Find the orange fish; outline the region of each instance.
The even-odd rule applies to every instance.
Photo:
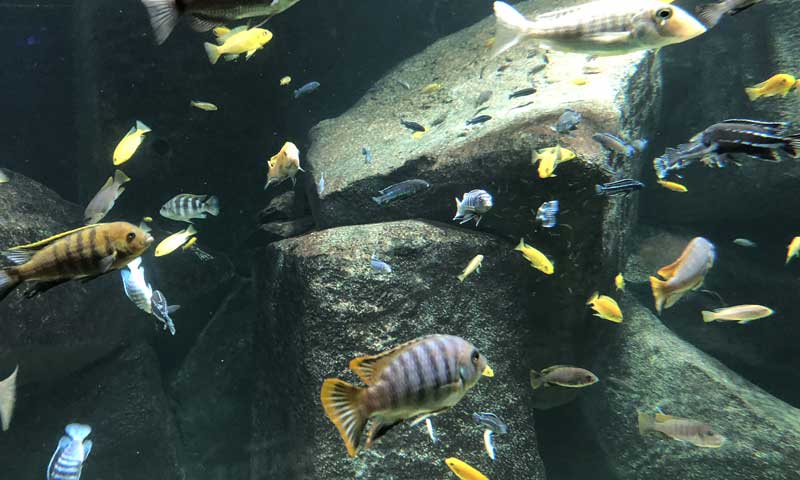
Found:
[[[713,265],[715,258],[715,246],[703,237],[697,237],[691,240],[678,259],[671,264],[663,267],[656,273],[666,280],[661,280],[654,276],[649,277],[655,303],[656,310],[660,314],[663,308],[669,308],[688,292],[701,286],[707,273]]]

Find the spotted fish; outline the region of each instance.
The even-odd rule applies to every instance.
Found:
[[[91,427],[87,425],[77,424],[68,424],[65,429],[67,436],[62,436],[48,466],[46,480],[79,480],[82,472],[83,464],[88,457],[92,449],[93,441],[85,439],[91,434]]]

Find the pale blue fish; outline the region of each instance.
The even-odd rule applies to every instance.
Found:
[[[552,200],[554,201],[545,202],[538,208],[536,215],[536,220],[545,228],[554,228],[557,224],[557,214],[559,210],[559,200]]]
[[[407,197],[427,189],[431,186],[427,181],[418,179],[410,179],[387,187],[379,191],[380,195],[372,198],[379,205],[385,204],[395,200]]]
[[[294,91],[294,98],[297,99],[303,96],[310,94],[316,90],[320,87],[320,82],[313,81],[304,85],[298,89]]]
[[[744,238],[737,238],[733,240],[733,243],[739,246],[748,248],[752,248],[757,247],[756,243],[748,239]]]
[[[496,451],[493,439],[494,434],[492,430],[486,429],[483,435],[485,450],[487,454],[492,461],[496,461]]]
[[[484,190],[477,189],[463,194],[462,199],[455,198],[457,211],[452,221],[461,220],[459,224],[463,224],[475,219],[477,227],[479,225],[483,214],[487,213],[493,206],[493,196]]]
[[[170,314],[180,309],[180,305],[169,305],[165,297],[161,291],[155,290],[152,295],[151,303],[152,313],[163,325],[165,330],[169,330],[171,335],[175,335],[176,331],[174,323],[170,316]]]
[[[362,148],[362,153],[364,156],[366,165],[367,164],[371,164],[373,160],[372,152],[371,151],[369,147],[365,146],[363,147]]]
[[[473,420],[480,426],[497,434],[504,434],[508,433],[508,426],[500,417],[493,413],[487,412],[477,412],[472,415]]]
[[[92,440],[85,440],[91,434],[91,427],[87,425],[77,424],[68,424],[65,429],[67,436],[62,436],[48,466],[46,480],[79,480],[81,475],[83,464],[87,458],[92,448]]]
[[[322,192],[323,194],[325,188],[325,184],[324,173],[321,173],[319,181],[317,185],[317,189],[318,195],[322,195]]]
[[[430,417],[429,417],[425,419],[425,422],[428,434],[431,439],[432,443],[436,444],[438,440],[435,434],[435,433],[432,421]]]
[[[392,269],[391,266],[379,259],[376,252],[373,252],[371,259],[371,265],[375,273],[392,273]]]

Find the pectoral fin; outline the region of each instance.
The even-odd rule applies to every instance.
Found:
[[[109,272],[112,267],[117,257],[117,252],[115,251],[114,253],[105,257],[100,260],[99,264],[101,272],[104,273]]]

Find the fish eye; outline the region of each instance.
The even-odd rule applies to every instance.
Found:
[[[477,350],[473,350],[471,357],[472,362],[475,363],[480,359],[480,354]]]
[[[674,11],[670,8],[661,8],[655,12],[655,18],[662,20],[666,20],[672,17]]]
[[[129,232],[126,238],[128,242],[132,242],[136,237],[136,233],[134,232]]]

